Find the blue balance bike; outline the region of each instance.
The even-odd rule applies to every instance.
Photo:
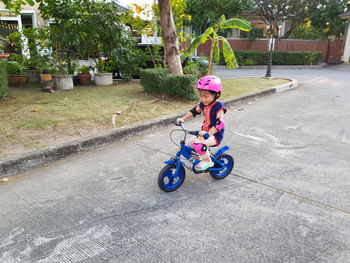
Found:
[[[190,131],[185,129],[183,123],[178,124],[174,123],[177,127],[178,126],[182,128],[173,130],[170,134],[170,138],[172,142],[176,145],[180,147],[179,151],[169,160],[165,162],[166,166],[160,171],[158,178],[158,185],[160,189],[166,192],[171,192],[176,190],[183,184],[186,175],[185,168],[190,169],[195,173],[201,173],[208,172],[213,178],[218,180],[222,179],[226,177],[230,174],[232,170],[234,165],[234,161],[233,157],[229,155],[224,153],[230,149],[227,145],[221,148],[214,154],[210,153],[212,161],[214,162],[214,166],[204,171],[200,171],[196,170],[195,166],[200,162],[198,153],[191,148],[185,145],[186,139],[187,134],[198,136],[199,131]],[[172,138],[172,133],[176,131],[180,131],[184,132],[184,138],[180,141],[180,145],[175,143]],[[188,160],[191,164],[188,167],[181,159],[182,156]]]

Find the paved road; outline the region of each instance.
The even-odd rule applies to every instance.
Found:
[[[221,181],[215,181],[208,175],[195,175],[189,172],[183,186],[176,192],[168,194],[160,191],[156,183],[157,174],[170,154],[176,150],[168,138],[171,127],[108,146],[97,151],[77,156],[25,174],[7,184],[0,184],[0,262],[230,262],[333,262],[350,262],[350,85],[350,75],[348,70],[307,70],[279,71],[279,73],[304,80],[318,79],[299,88],[283,93],[273,95],[243,106],[241,111],[230,110],[226,117],[228,127],[224,143],[231,146],[236,165],[233,174]],[[201,123],[199,119],[188,123],[188,128],[196,128]],[[239,70],[240,75],[255,74],[259,71]],[[228,74],[225,70],[217,74]]]
[[[280,67],[276,68],[272,67],[272,77],[285,77],[294,78],[301,82],[307,82],[316,80],[325,77],[335,79],[334,77],[339,75],[342,78],[347,77],[347,75],[350,75],[350,66],[328,66],[330,67],[318,68],[307,68],[303,69],[297,68],[284,68],[284,69]],[[246,69],[231,70],[226,68],[220,67],[220,69],[217,69],[215,73],[221,77],[229,78],[232,77],[264,77],[266,73],[266,68]]]

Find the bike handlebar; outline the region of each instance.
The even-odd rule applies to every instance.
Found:
[[[199,131],[197,130],[193,131],[187,130],[185,128],[184,122],[178,122],[180,123],[174,122],[172,123],[176,126],[177,126],[181,127],[183,131],[192,135],[197,136],[199,135]]]

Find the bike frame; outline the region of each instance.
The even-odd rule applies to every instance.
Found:
[[[197,165],[200,161],[196,159],[191,155],[197,153],[191,148],[185,145],[185,141],[183,139],[180,143],[180,150],[175,154],[177,155],[173,157],[169,160],[163,163],[168,164],[175,164],[176,166],[176,172],[179,172],[179,170],[181,166],[182,165],[188,169],[190,169],[185,163],[181,161],[181,156],[185,157],[193,166]],[[221,148],[214,154],[211,154],[212,160],[213,162],[219,166],[219,168],[214,168],[215,166],[211,168],[208,169],[211,170],[221,170],[223,169],[222,164],[215,157],[219,156],[230,149],[228,146],[225,146]]]

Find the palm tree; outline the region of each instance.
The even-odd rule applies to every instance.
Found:
[[[219,62],[220,58],[220,54],[219,41],[223,42],[222,43],[222,49],[224,58],[227,66],[232,69],[238,65],[235,55],[227,39],[222,36],[218,36],[218,31],[222,29],[233,28],[237,28],[243,31],[250,31],[252,28],[249,22],[245,20],[237,18],[227,19],[226,21],[225,15],[222,15],[214,26],[210,27],[201,35],[195,38],[192,42],[190,46],[186,51],[185,56],[189,56],[200,44],[203,44],[209,39],[211,42],[209,61],[209,65],[206,74],[212,74],[213,58],[215,62]]]

